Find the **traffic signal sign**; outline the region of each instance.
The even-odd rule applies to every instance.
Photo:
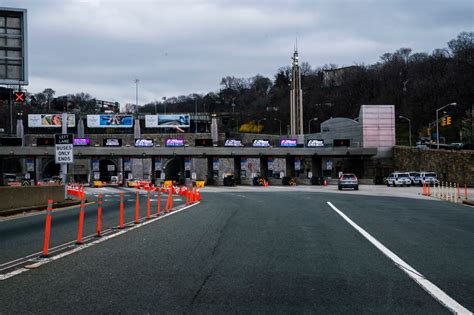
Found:
[[[442,117],[441,122],[441,126],[446,126],[446,117]]]
[[[451,125],[452,121],[451,120],[451,116],[448,116],[446,119],[446,125]]]
[[[17,92],[15,92],[14,95],[14,101],[20,103],[22,103],[26,101],[26,93],[21,91]]]

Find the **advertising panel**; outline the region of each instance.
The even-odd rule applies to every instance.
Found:
[[[130,158],[125,158],[123,159],[124,171],[129,171],[133,170],[131,168],[131,162]]]
[[[268,170],[273,170],[273,168],[274,158],[272,157],[268,157]]]
[[[166,128],[175,127],[190,128],[190,114],[175,114],[177,115],[169,114],[162,114],[160,115],[145,115],[145,128]]]
[[[106,138],[108,139],[103,139],[103,146],[112,147],[118,147],[122,146],[122,139],[118,138]]]
[[[108,114],[106,115],[87,115],[87,126],[90,128],[128,128],[133,127],[133,115]]]
[[[58,127],[62,127],[62,114],[28,114],[28,127],[35,128]],[[75,127],[75,114],[68,114],[68,127]]]
[[[155,158],[155,170],[160,170],[162,169],[162,165],[161,160],[160,158]]]
[[[165,144],[165,146],[170,147],[183,147],[185,145],[184,140],[185,139],[168,138],[170,139],[166,139]]]
[[[296,147],[297,145],[297,140],[295,139],[280,139],[280,147]]]
[[[154,142],[153,139],[135,139],[135,147],[152,147],[154,146]]]
[[[241,170],[246,170],[247,166],[247,159],[245,158],[241,158],[240,165],[241,163],[240,167],[241,165]]]
[[[213,171],[218,171],[219,169],[219,158],[217,157],[213,157]]]
[[[34,172],[34,159],[26,159],[26,171],[29,172]]]
[[[185,157],[184,163],[185,165],[185,169],[186,171],[190,171],[191,169],[191,158],[189,157]]]
[[[90,144],[90,138],[74,138],[73,141],[73,145],[76,146],[89,146]]]
[[[100,169],[100,161],[97,159],[93,159],[92,162],[92,170],[95,171],[99,171]]]
[[[255,147],[269,147],[271,146],[270,141],[271,140],[265,139],[254,139],[252,143],[252,146]]]
[[[309,139],[308,141],[307,139],[306,147],[324,147],[324,140],[320,139]]]
[[[295,171],[297,171],[301,170],[301,161],[299,157],[295,157],[294,164]]]
[[[226,139],[224,145],[226,147],[243,147],[242,140],[238,139]]]

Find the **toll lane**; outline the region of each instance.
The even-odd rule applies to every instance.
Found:
[[[436,314],[449,312],[341,219],[326,203],[329,195],[300,192],[239,193],[203,193],[203,202],[197,206],[80,252],[22,275],[4,281],[0,294],[7,297],[6,312],[23,311],[47,312],[53,309],[57,312],[135,312],[139,313],[173,311],[207,312],[212,311],[306,311],[328,313],[354,312],[391,313],[425,313]],[[27,298],[20,303],[11,298],[13,291]],[[50,289],[40,295],[34,288],[45,285]]]

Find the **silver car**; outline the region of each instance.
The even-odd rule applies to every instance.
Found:
[[[341,175],[338,180],[338,189],[341,190],[344,188],[353,188],[354,190],[358,190],[358,186],[359,186],[358,180],[355,174],[350,173],[346,173]]]

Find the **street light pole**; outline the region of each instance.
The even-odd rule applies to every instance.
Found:
[[[439,123],[438,112],[443,109],[449,106],[455,106],[458,104],[454,102],[452,103],[450,103],[436,110],[436,128],[437,148],[439,151]]]
[[[400,115],[399,117],[400,119],[404,119],[408,121],[409,127],[409,146],[411,147],[412,142],[411,141],[411,132],[412,134],[411,125],[411,120],[408,118]]]
[[[313,118],[311,118],[308,123],[308,131],[309,135],[311,133],[310,128],[311,130],[311,121],[315,121],[319,119],[316,117]]]

